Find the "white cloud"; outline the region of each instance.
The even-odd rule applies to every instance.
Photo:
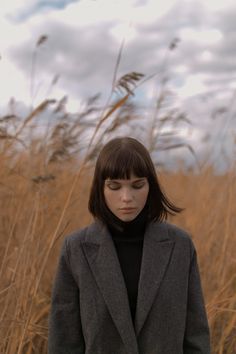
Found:
[[[207,0],[209,1],[204,1],[203,4],[207,11],[220,12],[221,10],[225,10],[227,8],[234,7],[235,5],[235,1],[233,0],[223,0],[225,1],[219,0]]]
[[[57,98],[68,95],[68,109],[75,111],[84,98],[101,91],[106,98],[110,90],[115,63],[121,41],[125,35],[126,41],[120,64],[119,75],[132,71],[138,71],[147,74],[158,73],[155,78],[138,89],[137,96],[141,103],[154,104],[163,68],[163,61],[167,53],[168,59],[167,72],[169,76],[171,89],[176,94],[175,101],[184,106],[184,102],[205,98],[211,92],[212,105],[199,112],[196,105],[190,104],[189,112],[192,119],[196,116],[207,122],[207,113],[218,101],[213,98],[221,96],[220,101],[222,105],[230,90],[235,89],[236,51],[235,23],[236,5],[234,1],[198,1],[192,1],[168,0],[164,2],[153,0],[95,0],[82,0],[74,2],[64,1],[66,7],[58,9],[52,6],[52,1],[48,1],[48,6],[39,7],[40,0],[30,0],[23,2],[16,0],[8,0],[1,4],[0,33],[0,53],[2,58],[0,62],[0,78],[4,86],[0,93],[0,102],[8,102],[12,96],[25,102],[30,102],[30,80],[33,48],[40,35],[45,34],[49,36],[47,42],[39,48],[36,65],[35,84],[38,94],[38,100],[44,98],[54,75],[60,74],[60,78],[51,95]],[[181,41],[173,52],[167,50],[169,43],[175,37],[180,37]],[[199,125],[199,131],[204,131]]]
[[[177,65],[174,69],[175,72],[180,74],[184,74],[188,72],[188,68],[187,66],[182,64],[183,65]]]
[[[203,30],[195,29],[188,27],[189,28],[184,28],[180,30],[179,34],[181,39],[184,41],[192,41],[198,44],[207,45],[213,45],[219,42],[223,37],[223,36],[220,30],[216,29],[205,29]]]
[[[15,65],[14,64],[10,62],[6,62],[3,57],[0,63],[1,90],[1,94],[0,96],[1,104],[6,103],[10,100],[8,99],[12,97],[17,97],[18,100],[22,100],[24,102],[28,102],[29,100],[29,86],[25,76],[24,77],[23,73],[16,69]]]
[[[110,32],[117,41],[119,43],[121,43],[125,38],[125,42],[127,46],[128,42],[137,38],[137,31],[131,24],[121,23],[116,25],[110,30]]]
[[[27,2],[23,2],[18,0],[8,0],[6,1],[2,1],[1,4],[1,16],[3,16],[9,19],[14,22],[16,20],[21,17],[24,13],[28,12],[32,9],[33,9],[35,5],[41,1],[37,0],[27,0]]]
[[[17,0],[10,0],[6,1],[2,1],[1,6],[1,16],[6,16],[12,13],[12,12],[17,13],[22,7],[22,2],[20,2]],[[30,5],[31,1],[31,0],[28,1],[28,6]]]
[[[204,50],[200,55],[200,60],[204,61],[202,62],[207,62],[211,60],[212,58],[213,60],[213,53],[208,50]]]
[[[156,21],[157,21],[168,13],[178,2],[178,0],[166,0],[161,2],[154,0],[150,0],[141,6],[140,6],[135,9],[133,9],[133,11],[131,15],[132,17],[133,23],[138,24],[150,24]]]
[[[189,75],[186,79],[184,85],[178,89],[178,94],[183,97],[187,98],[188,97],[197,95],[204,92],[205,91],[207,91],[207,87],[205,83],[204,84],[205,76],[200,74],[196,75],[192,74],[194,75]]]

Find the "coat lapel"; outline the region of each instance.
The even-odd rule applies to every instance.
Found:
[[[138,348],[130,311],[127,291],[114,244],[111,237],[106,228],[99,223],[94,223],[90,232],[86,234],[86,239],[83,245],[84,250],[90,266],[98,285],[104,298],[106,304],[113,320],[127,349],[127,352],[131,354],[138,354]]]
[[[169,262],[174,243],[169,239],[166,224],[164,223],[151,223],[146,230],[144,237],[143,251],[138,290],[138,294],[136,310],[135,326],[133,326],[130,310],[128,296],[126,287],[114,244],[110,235],[106,228],[100,222],[96,222],[89,227],[83,244],[83,248],[91,269],[103,296],[112,318],[126,346],[129,353],[138,353],[137,337],[143,326],[159,288],[166,269]]]
[[[143,248],[143,253],[138,289],[138,294],[135,319],[135,328],[136,336],[138,337],[153,303],[154,299],[157,295],[160,286],[171,257],[172,249],[173,251],[174,242],[169,238],[166,223],[151,223],[147,229],[145,234]]]

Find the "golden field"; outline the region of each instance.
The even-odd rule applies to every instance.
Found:
[[[91,180],[91,170],[79,170],[77,162],[71,159],[62,163],[57,162],[46,165],[43,155],[36,154],[32,151],[15,156],[3,151],[0,157],[0,275],[0,314],[1,318],[0,345],[0,353],[9,354],[46,354],[47,338],[47,320],[50,303],[51,287],[61,243],[63,237],[72,231],[85,225],[92,220],[87,210],[88,193]],[[198,257],[212,337],[212,354],[236,354],[236,240],[236,219],[235,215],[236,205],[236,177],[234,172],[230,171],[224,175],[216,176],[211,168],[205,168],[199,174],[185,173],[181,170],[175,173],[158,172],[161,183],[170,198],[178,205],[187,209],[179,215],[169,219],[191,233],[198,252]]]
[[[110,106],[110,99],[101,113],[96,106],[97,96],[92,97],[81,112],[72,117],[65,110],[66,98],[56,101],[47,99],[30,111],[26,117],[16,116],[14,100],[10,102],[8,115],[0,117],[0,354],[47,354],[48,315],[50,306],[52,284],[62,240],[69,233],[88,224],[92,219],[87,210],[87,204],[94,160],[103,143],[123,125],[129,133],[128,127],[138,118],[133,106],[128,100],[132,93],[133,87],[142,74],[132,73],[121,78],[117,83],[126,93]],[[236,354],[236,207],[236,175],[234,167],[223,175],[215,175],[212,167],[205,164],[195,175],[192,171],[185,172],[180,168],[178,172],[166,172],[163,168],[157,171],[162,186],[171,200],[185,210],[176,217],[171,216],[169,220],[183,228],[191,234],[197,249],[203,288],[211,331],[212,345],[212,354]],[[147,141],[150,152],[154,151],[162,136],[163,125],[173,123],[173,128],[182,121],[186,121],[186,117],[180,112],[162,117],[160,111],[165,95],[162,91],[150,118],[150,133]],[[37,135],[35,130],[40,123],[40,115],[46,112],[49,118],[50,125],[43,118],[44,131]],[[173,136],[171,131],[167,137],[167,145],[159,145],[159,149],[166,149]],[[84,133],[93,128],[93,133],[89,141],[82,137]],[[194,154],[190,146],[183,143],[182,147],[186,147]],[[49,109],[53,104],[57,104],[53,111]],[[90,119],[90,114],[95,115],[96,119]],[[172,144],[171,148],[181,147]]]

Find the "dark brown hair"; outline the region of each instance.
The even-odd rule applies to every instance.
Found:
[[[107,208],[104,196],[104,183],[107,178],[112,179],[129,179],[132,173],[138,177],[146,177],[149,183],[149,192],[147,200],[148,216],[149,221],[155,220],[160,221],[165,220],[169,214],[173,215],[183,210],[170,202],[162,190],[156,174],[155,168],[148,151],[138,140],[130,137],[119,137],[109,141],[100,152],[95,167],[94,175],[90,193],[88,208],[92,215],[96,218],[107,224],[110,215]]]

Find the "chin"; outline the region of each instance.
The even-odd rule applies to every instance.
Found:
[[[134,220],[136,216],[130,216],[124,217],[124,216],[120,218],[122,221],[127,222]]]

